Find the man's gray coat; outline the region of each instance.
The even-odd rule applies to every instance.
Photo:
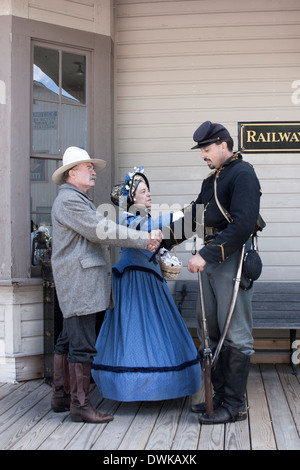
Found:
[[[111,308],[113,304],[110,246],[132,247],[146,249],[148,232],[138,232],[116,224],[98,213],[92,201],[87,195],[71,184],[65,184],[60,187],[58,195],[52,207],[53,245],[52,246],[52,266],[55,285],[60,307],[64,317],[87,315]]]

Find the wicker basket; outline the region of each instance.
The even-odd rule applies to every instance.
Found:
[[[169,279],[176,280],[179,275],[181,271],[183,265],[175,266],[166,265],[162,259],[160,253],[159,255],[159,259],[158,259],[161,270],[164,277],[164,278]],[[173,247],[173,249],[175,256],[177,256],[176,253],[175,249]]]

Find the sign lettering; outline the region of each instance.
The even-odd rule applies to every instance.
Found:
[[[239,150],[244,153],[272,153],[279,152],[283,153],[300,152],[300,122],[238,122]]]

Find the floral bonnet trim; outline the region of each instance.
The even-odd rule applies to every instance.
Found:
[[[125,208],[129,204],[133,204],[133,196],[137,186],[135,182],[143,180],[149,188],[149,183],[144,173],[144,167],[134,167],[133,171],[128,173],[125,177],[124,182],[115,186],[112,190],[111,195],[111,199],[113,203],[120,206]]]
[[[127,197],[132,198],[135,187],[133,185],[135,177],[138,174],[144,174],[144,167],[134,167],[133,172],[129,172],[125,177],[125,179],[123,185],[121,189],[121,195]]]

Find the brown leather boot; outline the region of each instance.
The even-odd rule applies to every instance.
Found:
[[[60,354],[54,354],[54,370],[52,391],[51,406],[54,412],[62,412],[69,411],[70,407],[70,387],[69,368],[66,354],[58,355]]]
[[[70,410],[71,420],[75,422],[105,423],[113,420],[113,416],[106,414],[102,414],[91,405],[89,393],[90,385],[91,364],[85,363],[69,363],[71,391],[71,403]]]

